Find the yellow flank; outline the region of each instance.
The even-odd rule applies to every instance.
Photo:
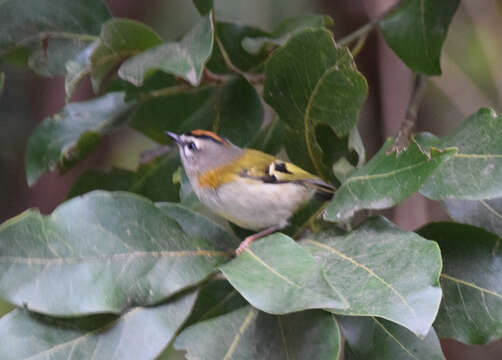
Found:
[[[198,182],[201,187],[207,187],[211,189],[215,189],[222,185],[232,181],[245,171],[248,176],[253,177],[261,177],[266,175],[275,175],[277,179],[284,181],[289,181],[311,179],[319,178],[290,163],[284,162],[288,171],[293,174],[289,174],[272,170],[271,174],[269,174],[269,168],[272,163],[277,160],[274,156],[255,150],[247,149],[243,151],[242,155],[230,164],[224,165],[212,170],[206,172],[198,176]]]

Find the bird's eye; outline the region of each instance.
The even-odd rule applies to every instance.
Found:
[[[191,142],[188,143],[187,146],[189,150],[193,152],[197,150],[198,150],[198,149],[195,143],[191,141]]]

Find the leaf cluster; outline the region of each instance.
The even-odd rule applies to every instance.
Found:
[[[140,165],[137,170],[88,170],[75,183],[64,202],[49,216],[30,209],[0,225],[0,296],[17,308],[0,319],[0,354],[2,359],[48,358],[173,359],[174,349],[184,351],[190,359],[407,359],[444,359],[438,338],[452,338],[470,344],[484,344],[502,337],[502,254],[500,244],[502,233],[502,118],[490,109],[481,109],[444,139],[427,133],[415,135],[401,155],[392,151],[396,139],[388,139],[377,154],[367,162],[356,122],[369,90],[364,76],[357,70],[349,44],[356,38],[334,40],[329,16],[309,15],[286,20],[271,31],[218,20],[212,1],[194,0],[201,19],[177,42],[166,42],[149,25],[112,16],[100,0],[6,0],[0,3],[0,59],[20,63],[45,76],[63,75],[68,102],[60,112],[44,120],[30,136],[26,156],[27,183],[32,186],[48,171],[66,172],[97,148],[105,135],[127,126],[168,147],[168,153]],[[238,257],[231,256],[245,232],[216,217],[200,204],[192,192],[165,131],[182,132],[197,128],[213,130],[241,147],[251,147],[282,156],[338,186],[334,199],[323,208],[293,219],[293,227],[255,242]],[[440,75],[440,51],[459,0],[405,0],[365,29],[379,26],[389,46],[413,71],[426,75]],[[414,232],[401,230],[382,216],[369,216],[353,228],[355,213],[392,207],[417,192],[445,204],[455,222],[432,223]],[[84,102],[71,102],[72,94],[84,76],[90,76],[96,97]],[[265,122],[264,101],[276,115]],[[8,80],[0,73],[0,94]]]

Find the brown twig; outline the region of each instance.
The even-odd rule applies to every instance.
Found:
[[[404,119],[396,136],[394,144],[388,153],[395,152],[398,154],[404,150],[405,150],[409,143],[410,136],[416,122],[419,109],[425,96],[426,90],[426,80],[424,75],[416,74],[415,77],[413,89],[409,104]]]

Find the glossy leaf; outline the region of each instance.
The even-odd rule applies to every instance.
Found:
[[[118,72],[120,77],[138,86],[142,85],[146,77],[153,71],[158,70],[180,77],[184,79],[194,86],[198,86],[201,79],[204,66],[211,54],[213,46],[214,36],[214,28],[212,14],[208,14],[202,18],[198,24],[178,42],[163,44],[143,52],[129,59],[123,63]]]
[[[439,286],[439,274],[441,270],[441,255],[437,244],[422,238],[414,233],[400,230],[383,217],[374,217],[367,220],[357,229],[344,235],[326,230],[302,240],[302,243],[323,266],[325,276],[330,285],[346,298],[350,305],[348,309],[336,310],[336,313],[359,316],[378,316],[400,324],[420,336],[426,336],[437,313],[441,297],[441,290]]]
[[[111,16],[101,0],[26,0],[22,1],[14,0],[5,0],[0,3],[0,56],[21,46],[46,39],[70,39],[86,41],[93,41],[99,33],[101,25]]]
[[[273,53],[267,63],[264,90],[264,98],[274,109],[286,125],[286,149],[291,160],[305,169],[332,179],[331,164],[322,163],[323,151],[316,139],[316,127],[321,124],[329,125],[339,138],[346,136],[357,122],[360,108],[366,97],[367,85],[365,78],[358,72],[347,49],[337,48],[329,32],[324,29],[307,29],[297,33],[282,47]]]
[[[277,314],[284,314],[307,309],[320,308],[347,309],[349,305],[341,295],[332,289],[324,278],[321,267],[307,250],[285,235],[277,233],[254,242],[232,261],[220,267],[222,272],[236,290],[253,306],[268,313]]]
[[[455,199],[446,200],[443,202],[446,207],[451,218],[457,222],[478,226],[499,236],[502,237],[502,197],[490,200],[481,200],[475,201]]]
[[[147,199],[128,193],[109,193],[96,191],[61,204],[50,216],[43,216],[34,210],[29,210],[3,224],[0,229],[0,295],[11,303],[44,313],[63,315],[76,315],[101,312],[111,312],[118,313],[131,306],[156,303],[185,288],[201,281],[230,256],[220,239],[207,236],[208,232],[195,235],[185,233],[177,222]]]
[[[66,197],[70,198],[84,194],[93,190],[122,191],[129,191],[146,197],[154,202],[169,201],[175,202],[179,201],[179,185],[174,183],[172,179],[173,174],[180,165],[178,154],[169,155],[157,158],[148,163],[143,164],[135,171],[117,168],[114,168],[109,171],[92,170],[88,170],[81,175],[73,185]]]
[[[203,322],[197,323],[184,330],[176,339],[174,345],[176,349],[187,350],[187,357],[191,359],[210,360],[222,359],[229,360],[233,359],[252,360],[259,359],[263,360],[274,359],[322,359],[337,360],[341,358],[341,340],[339,327],[333,316],[326,312],[318,310],[306,311],[283,316],[270,315],[259,311],[248,305],[240,309],[229,313]]]
[[[387,43],[406,65],[416,72],[420,72],[429,75],[436,75],[441,74],[440,59],[441,49],[447,33],[449,25],[459,5],[460,0],[405,0],[379,22],[380,27]]]
[[[95,92],[98,92],[104,79],[107,77],[111,70],[117,66],[123,61],[128,58],[144,51],[152,47],[162,44],[162,40],[158,34],[148,26],[142,23],[128,19],[113,18],[105,23],[102,28],[99,42],[91,57],[92,71],[91,75],[92,83]]]
[[[438,241],[443,257],[443,272],[441,276],[441,284],[444,296],[438,316],[434,324],[436,330],[441,338],[452,338],[470,344],[484,344],[502,337],[502,283],[499,278],[502,271],[502,251],[499,237],[483,229],[468,225],[443,222],[428,225],[418,231],[422,236]]]
[[[251,142],[247,147],[259,150],[267,153],[275,155],[280,151],[283,145],[284,141],[284,132],[285,134],[284,123],[278,118],[276,118],[273,120],[256,134]]]
[[[135,113],[131,123],[132,127],[159,142],[166,142],[170,141],[168,136],[163,133],[167,130],[180,133],[200,128],[212,130],[225,137],[237,145],[244,146],[252,140],[249,135],[258,132],[262,124],[264,112],[260,98],[255,89],[248,81],[241,77],[236,78],[220,86],[213,86],[190,92],[184,92],[169,96],[161,96],[143,103]]]
[[[112,360],[141,359],[154,359],[173,338],[190,313],[196,298],[196,293],[192,292],[167,303],[153,307],[135,307],[117,317],[111,315],[91,316],[80,318],[52,318],[32,313],[25,309],[17,309],[0,319],[0,357],[5,360],[38,359],[108,359]]]
[[[405,328],[391,322],[385,320],[372,317],[337,317],[347,344],[345,352],[349,351],[352,355],[351,359],[370,360],[385,360],[389,359],[410,360],[444,360],[445,358],[442,352],[440,342],[433,328],[431,329],[424,338],[419,338]]]
[[[45,119],[35,130],[28,141],[26,159],[26,170],[28,185],[33,185],[43,173],[58,168],[61,172],[68,169],[91,152],[99,142],[101,137],[124,123],[132,105],[125,102],[123,93],[111,93],[102,97],[87,101],[67,104],[61,112]]]
[[[100,41],[96,40],[91,43],[84,49],[74,57],[68,60],[65,64],[66,71],[65,76],[65,86],[66,100],[70,99],[81,80],[87,75],[91,73],[91,56]]]
[[[247,37],[242,40],[242,47],[251,54],[256,54],[260,52],[266,44],[270,44],[278,46],[284,45],[291,36],[296,33],[307,28],[316,28],[329,27],[333,25],[333,20],[328,15],[302,15],[290,18],[283,21],[276,27],[272,33],[266,36],[264,35],[260,37]]]
[[[468,118],[458,129],[450,135],[439,139],[427,133],[417,137],[417,141],[425,147],[432,146],[443,148],[454,146],[459,148],[458,152],[451,159],[440,166],[424,184],[420,191],[426,197],[437,200],[444,199],[457,199],[476,200],[502,197],[502,141],[502,117],[497,115],[493,110],[484,108]]]
[[[389,139],[380,150],[366,165],[354,172],[345,180],[326,210],[324,218],[329,221],[344,221],[353,216],[356,211],[363,209],[382,209],[390,207],[407,198],[419,190],[422,185],[427,179],[441,164],[449,159],[456,153],[456,149],[447,149],[443,151],[432,148],[430,154],[424,153],[413,139],[404,153],[398,155],[394,152],[389,153],[394,141]]]

